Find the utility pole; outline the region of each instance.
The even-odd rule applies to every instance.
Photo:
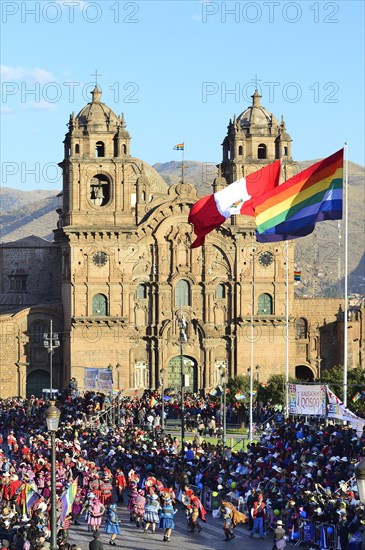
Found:
[[[49,382],[50,390],[50,400],[53,400],[53,356],[54,350],[60,346],[60,341],[57,333],[53,333],[53,323],[51,318],[50,323],[50,330],[49,334],[45,333],[43,335],[43,343],[49,354],[50,376],[50,384]]]
[[[181,392],[181,445],[182,455],[184,455],[184,448],[185,430],[184,419],[185,421],[184,394],[184,378],[183,355],[183,344],[187,342],[187,336],[186,332],[187,324],[185,319],[182,313],[182,309],[180,305],[180,313],[178,319],[179,334],[180,354],[180,358]]]
[[[227,366],[222,365],[219,367],[220,377],[220,385],[222,389],[223,393],[223,400],[222,423],[222,428],[223,426],[222,435],[222,440],[223,448],[225,447],[226,443],[226,408],[227,410],[226,403],[226,389],[228,369]]]
[[[161,432],[163,433],[165,429],[165,419],[164,402],[165,404],[164,395],[164,378],[166,371],[167,370],[163,368],[161,369],[160,370],[160,374],[161,394]]]

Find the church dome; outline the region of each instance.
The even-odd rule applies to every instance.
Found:
[[[157,193],[166,194],[169,186],[159,173],[150,165],[143,161],[139,161],[141,162],[141,170],[143,167],[144,175],[148,180],[151,186],[151,191]]]
[[[261,105],[260,101],[261,97],[257,89],[254,94],[251,96],[253,100],[252,105],[237,117],[237,122],[240,127],[244,130],[249,128],[253,126],[262,127],[269,127],[267,126],[279,127],[279,123],[272,113],[268,111],[265,107]]]
[[[86,128],[93,131],[115,131],[120,121],[118,117],[107,105],[100,101],[100,98],[102,93],[97,84],[91,93],[92,97],[92,101],[85,106],[78,114],[76,117],[76,126]]]

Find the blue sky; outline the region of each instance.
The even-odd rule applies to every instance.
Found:
[[[58,0],[51,2],[15,2],[2,0],[2,186],[31,190],[61,188],[60,172],[55,166],[63,157],[63,141],[69,114],[80,110],[88,101],[96,68],[101,75],[98,80],[103,92],[102,100],[118,114],[124,111],[128,129],[132,136],[131,153],[151,164],[180,159],[180,153],[173,151],[174,144],[185,141],[185,159],[212,162],[221,161],[221,145],[230,118],[241,113],[250,103],[256,74],[263,104],[278,118],[283,114],[293,141],[292,155],[297,161],[328,156],[349,141],[349,159],[364,165],[364,3],[360,1],[237,1],[233,2],[199,1],[111,1]]]

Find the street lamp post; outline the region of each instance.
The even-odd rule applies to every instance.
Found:
[[[116,365],[117,373],[117,378],[118,386],[117,391],[118,389],[117,398],[117,426],[120,427],[120,372],[121,366],[118,362]]]
[[[183,343],[186,343],[187,341],[186,329],[187,325],[186,321],[182,313],[182,308],[180,308],[180,313],[178,319],[179,334],[180,354],[180,364],[181,386],[181,446],[182,454],[184,454],[185,425],[184,424],[185,411],[184,402],[184,379],[183,356]]]
[[[112,383],[109,392],[108,402],[106,397],[105,399],[104,404],[104,407],[107,412],[106,414],[109,419],[110,424],[113,428],[115,425],[115,397],[113,393],[113,366],[110,362],[107,368],[111,373]],[[107,409],[105,405],[107,402],[109,406],[109,408]]]
[[[46,333],[43,334],[43,342],[44,346],[48,351],[50,357],[49,361],[50,369],[50,400],[53,401],[53,357],[54,349],[59,347],[60,343],[58,333],[53,333],[53,323],[51,318],[50,323],[50,330],[49,335]]]
[[[221,365],[219,369],[220,375],[220,380],[221,386],[223,393],[223,403],[222,426],[222,440],[223,448],[225,447],[226,443],[226,408],[227,410],[226,403],[226,394],[227,374],[228,370],[227,366],[225,366]]]
[[[58,429],[60,414],[60,410],[55,405],[54,401],[51,399],[50,405],[46,411],[46,417],[47,429],[50,435],[51,443],[51,516],[50,520],[51,530],[51,550],[57,550],[57,520],[56,497],[56,460],[55,453],[55,435]]]
[[[356,464],[355,469],[355,475],[358,489],[359,499],[362,504],[365,504],[365,456],[360,462]]]
[[[258,365],[256,365],[256,379],[257,387],[256,392],[257,390],[256,397],[256,422],[259,423],[259,372],[260,366]]]
[[[165,417],[164,402],[165,404],[164,395],[164,378],[166,371],[163,367],[160,371],[161,392],[161,432],[163,433],[165,429]]]

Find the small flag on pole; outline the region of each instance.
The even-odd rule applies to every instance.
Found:
[[[357,393],[353,396],[352,400],[354,403],[360,399],[361,397],[361,393],[359,392],[355,392]]]
[[[180,144],[176,144],[173,148],[173,150],[185,151],[184,150],[184,143],[178,143]]]
[[[149,407],[152,408],[157,404],[157,400],[152,396],[150,400]]]
[[[77,477],[69,486],[64,492],[61,497],[61,504],[60,519],[62,523],[66,517],[71,511],[72,507],[77,491],[78,481]]]
[[[214,396],[218,395],[216,394],[218,393],[216,388],[212,388],[209,393],[209,395],[214,397]]]
[[[294,281],[301,281],[301,271],[294,271]]]
[[[26,484],[25,493],[26,510],[29,515],[30,512],[41,498],[41,495],[36,492],[29,484]]]
[[[235,395],[236,400],[240,401],[241,400],[245,399],[246,397],[245,395],[239,392],[238,391]]]

